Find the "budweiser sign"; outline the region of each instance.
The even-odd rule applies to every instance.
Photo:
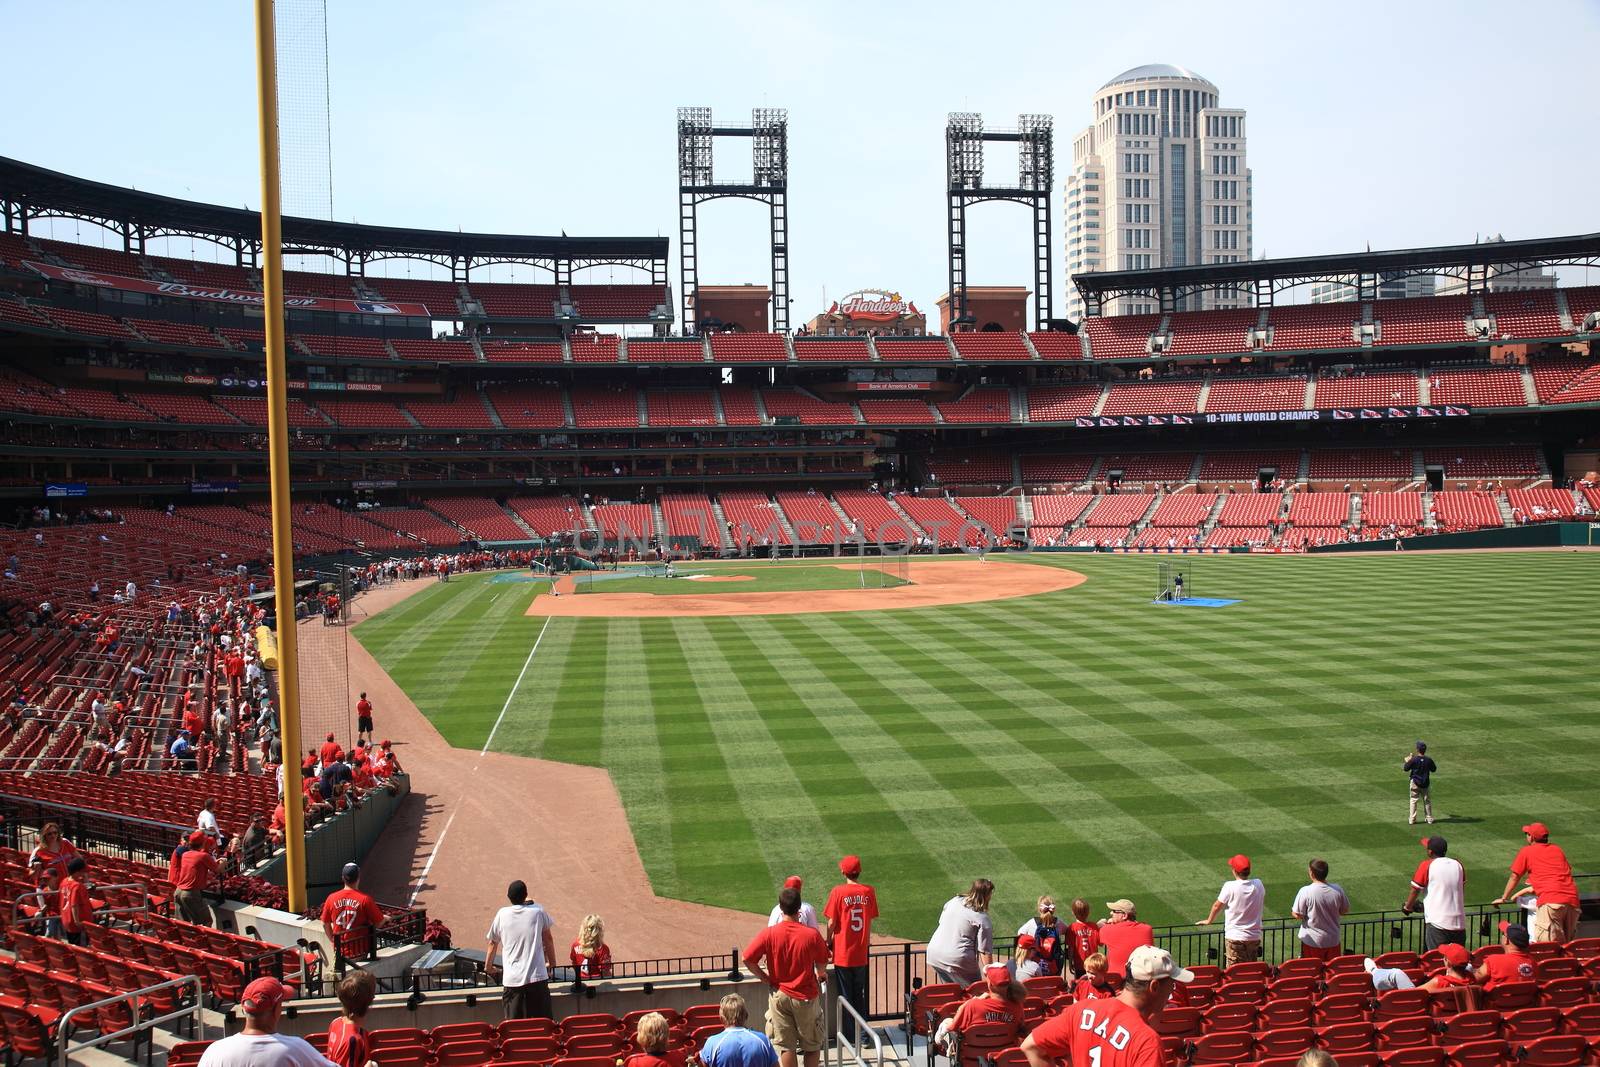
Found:
[[[906,316],[919,314],[913,302],[904,299],[899,292],[875,289],[865,289],[850,293],[830,307],[829,314],[838,314],[848,319],[881,322],[891,322]]]

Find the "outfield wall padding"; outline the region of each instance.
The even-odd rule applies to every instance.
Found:
[[[1406,538],[1404,543],[1412,549],[1457,549],[1600,546],[1600,523],[1563,522],[1559,523],[1545,523]],[[1307,550],[1312,553],[1337,553],[1394,551],[1394,539],[1379,540],[1312,547]]]

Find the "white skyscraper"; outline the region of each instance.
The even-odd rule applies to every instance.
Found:
[[[1072,170],[1065,189],[1068,275],[1093,271],[1114,271],[1249,260],[1252,247],[1251,176],[1246,159],[1246,118],[1244,110],[1219,108],[1217,86],[1193,72],[1163,63],[1130,69],[1104,85],[1094,94],[1094,122],[1074,140]],[[1176,311],[1249,306],[1248,294],[1206,293],[1182,297]],[[1109,302],[1102,313],[1117,314],[1159,311],[1153,299],[1133,297]],[[1070,318],[1081,319],[1085,308],[1076,287],[1068,286]]]

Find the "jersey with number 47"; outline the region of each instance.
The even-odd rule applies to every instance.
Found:
[[[1098,999],[1071,1006],[1061,1014],[1047,1021],[1033,1031],[1032,1040],[1037,1050],[1054,1059],[1067,1062],[1073,1067],[1164,1067],[1167,1063],[1158,1034],[1143,1019],[1137,1010],[1119,999]]]

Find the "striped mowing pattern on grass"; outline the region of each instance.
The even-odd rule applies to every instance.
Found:
[[[1546,820],[1578,869],[1600,870],[1600,831],[1589,816],[1600,729],[1587,610],[1600,593],[1600,555],[1554,553],[1363,557],[1208,557],[1199,594],[1243,598],[1224,610],[1151,607],[1156,560],[1137,556],[1038,556],[1012,565],[1070,566],[1090,579],[1074,590],[1011,601],[910,611],[734,618],[553,620],[492,744],[496,750],[609,768],[658,894],[764,912],[785,874],[802,873],[819,902],[843,852],[859,852],[881,896],[884,931],[918,939],[932,931],[942,902],[979,874],[997,882],[996,931],[1008,932],[1028,917],[1039,892],[1100,902],[1127,895],[1157,924],[1203,917],[1235,851],[1250,854],[1268,886],[1268,914],[1285,914],[1312,855],[1327,857],[1358,911],[1397,905],[1420,855],[1417,830],[1406,826],[1402,756],[1420,736],[1440,762],[1434,804],[1453,853],[1466,863],[1474,901],[1497,895],[1526,820]],[[356,628],[354,632],[455,746],[481,747],[544,620],[522,614],[537,587],[468,577],[424,592]]]

